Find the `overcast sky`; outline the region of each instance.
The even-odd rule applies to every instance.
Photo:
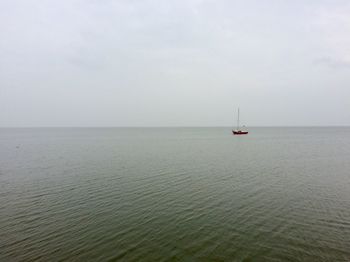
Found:
[[[0,126],[228,126],[234,124],[234,113],[237,107],[241,108],[242,123],[248,126],[319,125],[350,125],[350,1],[330,0],[291,1],[255,0],[173,0],[62,0],[58,1],[32,0],[0,0]]]

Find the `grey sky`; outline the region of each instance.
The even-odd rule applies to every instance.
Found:
[[[270,125],[350,125],[350,1],[322,0],[299,1],[223,0],[202,1],[198,0],[153,0],[133,1],[63,0],[59,1],[31,0],[1,0],[0,5],[0,126],[225,126],[234,124],[234,110],[240,105],[242,121],[249,126]]]

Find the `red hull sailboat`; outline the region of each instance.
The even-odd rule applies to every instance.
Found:
[[[232,130],[233,135],[244,135],[248,134],[248,131],[244,131],[240,129],[239,124],[239,112],[240,114],[239,109],[238,107],[238,111],[237,124],[237,128],[236,130]]]

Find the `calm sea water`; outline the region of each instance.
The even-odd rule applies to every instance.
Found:
[[[40,128],[36,129],[0,129],[0,261],[216,261],[350,261],[350,128],[251,128],[249,136],[232,136],[230,128]]]

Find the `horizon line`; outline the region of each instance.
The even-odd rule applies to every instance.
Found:
[[[168,125],[170,126],[0,126],[0,128],[219,128],[217,127],[224,128],[236,128],[233,126],[201,126],[172,126]],[[245,126],[246,128],[250,128],[271,127],[276,127],[281,128],[288,127],[292,128],[293,127],[346,127],[350,127],[350,125],[259,125],[253,126],[255,125],[251,126]]]

